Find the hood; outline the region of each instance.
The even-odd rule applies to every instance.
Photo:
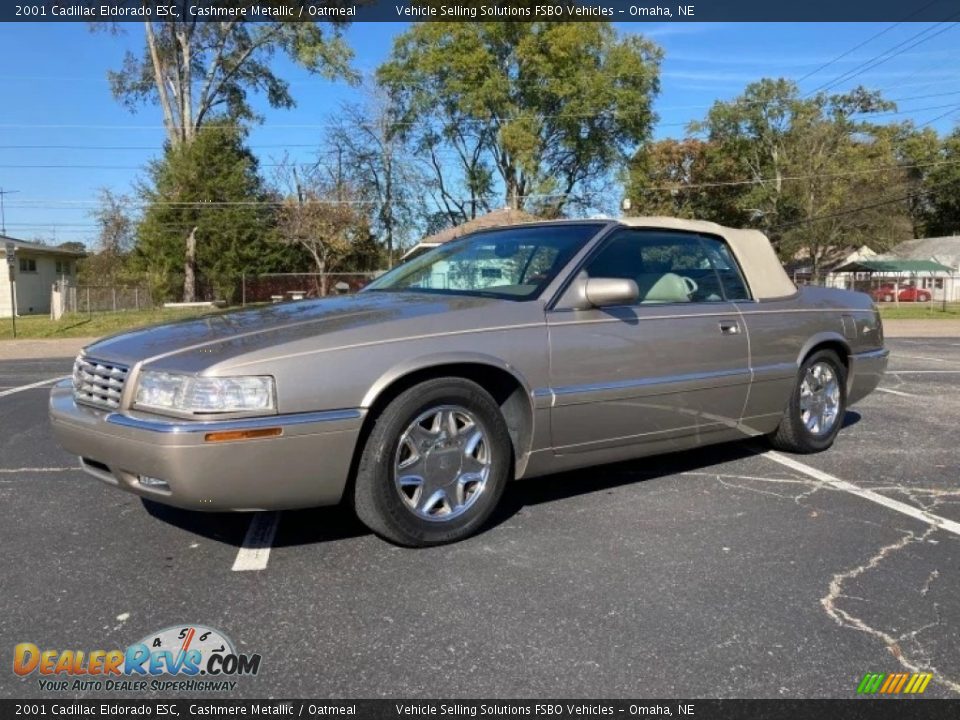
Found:
[[[348,343],[390,339],[410,333],[440,331],[458,324],[455,316],[472,311],[479,311],[492,320],[487,311],[499,306],[517,307],[520,303],[480,297],[413,293],[367,292],[355,295],[277,304],[258,308],[232,311],[153,326],[108,337],[90,345],[85,350],[90,357],[132,365],[141,361],[150,363],[178,356],[193,356],[194,360],[188,363],[176,362],[181,368],[194,370],[266,348],[307,341],[317,348],[329,348]]]

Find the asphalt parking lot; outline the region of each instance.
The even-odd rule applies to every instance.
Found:
[[[47,384],[24,388],[68,373],[71,360],[0,361],[0,697],[66,697],[39,690],[36,674],[19,679],[9,669],[14,644],[26,642],[59,649],[117,649],[170,625],[198,623],[222,630],[243,651],[264,656],[259,677],[239,679],[234,697],[852,697],[865,672],[932,671],[927,697],[960,695],[960,435],[960,339],[891,340],[891,370],[880,390],[850,410],[835,448],[815,456],[780,456],[750,442],[515,483],[487,532],[454,546],[412,551],[386,544],[336,508],[274,515],[202,515],[149,505],[83,475],[72,458],[55,446],[46,419]]]

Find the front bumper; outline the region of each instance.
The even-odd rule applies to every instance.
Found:
[[[337,504],[343,495],[364,415],[362,410],[345,410],[209,422],[184,421],[134,413],[106,412],[75,403],[71,380],[56,384],[50,395],[50,418],[55,437],[65,449],[80,456],[82,470],[108,484],[163,503],[190,509],[213,511],[275,510]],[[281,428],[280,436],[223,442],[207,442],[207,433],[227,430]],[[143,485],[141,477],[161,479],[167,486]]]
[[[862,399],[874,390],[878,385],[887,369],[889,354],[889,350],[884,349],[850,355],[849,378],[847,392],[847,404],[850,405]]]

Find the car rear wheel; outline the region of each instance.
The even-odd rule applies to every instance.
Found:
[[[836,353],[830,350],[821,350],[809,356],[801,366],[786,412],[778,428],[769,438],[775,448],[791,452],[805,454],[823,451],[832,445],[841,427],[846,407],[846,370]]]
[[[423,382],[402,393],[390,403],[377,419],[364,448],[357,474],[354,493],[354,506],[359,519],[377,534],[397,544],[420,547],[452,542],[465,538],[481,527],[495,507],[511,474],[512,448],[507,425],[494,399],[480,386],[468,379],[442,378]]]
[[[891,302],[895,299],[894,298],[892,294],[887,294],[883,296],[883,301],[886,302]]]

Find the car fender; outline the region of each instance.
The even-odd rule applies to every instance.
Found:
[[[531,413],[533,409],[531,385],[517,368],[497,357],[481,353],[463,352],[450,352],[448,353],[438,353],[406,359],[402,362],[395,365],[378,377],[370,386],[361,403],[362,408],[370,408],[381,393],[396,381],[409,374],[426,370],[435,367],[453,364],[477,364],[490,366],[505,371],[517,380],[531,404]]]
[[[815,334],[809,338],[802,346],[796,358],[796,364],[798,368],[802,363],[804,359],[810,352],[816,346],[827,342],[836,343],[842,346],[848,354],[852,353],[851,347],[848,340],[841,334],[835,331],[824,331]]]

